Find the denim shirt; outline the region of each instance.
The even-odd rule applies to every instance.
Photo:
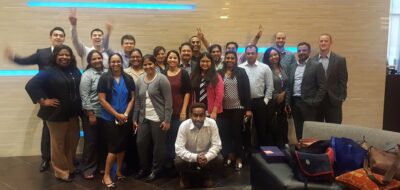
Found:
[[[81,78],[80,87],[80,92],[82,103],[82,108],[85,110],[89,110],[93,111],[97,118],[100,116],[100,112],[101,106],[98,98],[98,94],[97,90],[98,82],[100,77],[104,71],[98,71],[93,68],[90,68],[84,72]]]

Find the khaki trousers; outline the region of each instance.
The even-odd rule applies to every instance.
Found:
[[[54,171],[55,177],[64,179],[68,178],[70,173],[74,172],[75,169],[73,164],[73,160],[77,147],[80,136],[79,126],[79,122],[78,117],[74,117],[69,119],[69,121],[63,122],[56,122],[46,121],[50,132],[51,152],[51,161]]]

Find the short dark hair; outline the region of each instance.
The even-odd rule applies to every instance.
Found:
[[[56,31],[57,30],[62,32],[64,35],[65,37],[65,32],[63,28],[61,27],[55,27],[50,31],[50,35],[51,37],[55,30]]]
[[[214,44],[212,45],[208,48],[208,52],[211,53],[214,48],[218,48],[221,53],[222,51],[222,47],[218,44]]]
[[[190,112],[193,113],[193,110],[196,108],[203,108],[205,113],[206,109],[206,105],[204,103],[198,102],[197,103],[193,103],[190,107]]]
[[[153,50],[153,56],[155,56],[156,57],[159,51],[164,50],[162,51],[166,52],[166,49],[162,46],[156,46]]]
[[[301,42],[297,45],[297,49],[299,46],[303,46],[303,45],[307,46],[309,51],[311,51],[311,45],[309,43],[305,42]]]
[[[258,53],[258,47],[255,45],[247,45],[245,48],[245,52],[247,52],[247,50],[251,48],[255,48],[257,53]]]
[[[101,30],[102,29],[96,28],[91,31],[90,36],[92,36],[94,32],[101,32],[103,34],[105,33]]]
[[[227,48],[230,44],[233,44],[236,48],[237,50],[239,46],[238,43],[237,43],[233,41],[229,42],[227,42],[225,48],[226,50]]]
[[[121,45],[122,45],[124,40],[133,40],[134,44],[136,44],[136,41],[133,35],[127,34],[125,35],[123,35],[121,39]]]
[[[193,47],[191,43],[187,42],[185,42],[181,44],[179,48],[179,51],[181,51],[182,47],[185,46],[189,46],[192,51],[193,51]]]

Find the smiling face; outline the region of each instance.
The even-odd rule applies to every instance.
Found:
[[[256,62],[258,56],[257,49],[254,47],[250,47],[246,49],[246,58],[248,62],[249,63],[251,64]]]
[[[221,58],[221,51],[218,47],[214,47],[211,51],[211,55],[213,56],[214,60],[220,60]]]
[[[199,52],[201,47],[201,42],[199,38],[197,37],[192,37],[190,43],[191,41],[191,43],[193,47],[193,51],[195,52]]]
[[[145,72],[149,75],[154,74],[156,71],[155,63],[148,59],[145,59],[143,62],[143,68]]]
[[[273,64],[277,64],[279,61],[279,53],[277,51],[273,50],[272,49],[269,55],[269,62]]]
[[[155,57],[157,62],[158,63],[162,63],[164,61],[165,57],[165,51],[163,50],[159,50],[161,51],[158,51]]]
[[[325,52],[326,52],[330,51],[331,45],[332,44],[331,39],[328,35],[321,35],[319,39],[319,45],[320,51]]]
[[[142,58],[140,53],[138,51],[134,51],[131,53],[130,62],[131,67],[135,68],[140,67],[141,67]]]
[[[303,62],[308,59],[309,55],[310,55],[310,51],[308,47],[305,45],[300,45],[299,47],[298,45],[297,55],[298,53],[299,62]]]
[[[97,70],[101,70],[103,67],[103,60],[102,56],[99,53],[95,52],[97,53],[93,53],[91,58],[91,62],[90,63],[93,68]]]
[[[50,38],[51,43],[53,47],[60,45],[62,45],[64,43],[65,39],[65,35],[63,31],[58,30],[54,30],[51,35]]]
[[[233,68],[236,64],[236,58],[234,54],[230,53],[225,55],[225,60],[224,58],[227,67],[229,68]]]
[[[100,46],[102,45],[103,37],[103,33],[100,31],[93,31],[91,35],[92,43],[95,46]]]
[[[277,32],[275,36],[275,43],[278,48],[283,48],[285,44],[286,40],[286,34],[282,32]]]
[[[116,54],[112,55],[109,59],[110,59],[110,69],[114,72],[122,71],[122,61],[120,57],[117,55]]]
[[[61,49],[58,53],[56,59],[56,64],[60,67],[68,67],[70,65],[71,57],[70,52],[66,49]]]
[[[181,54],[181,57],[182,61],[186,62],[190,61],[190,60],[192,56],[192,50],[190,46],[186,45],[185,45],[183,46],[182,46],[180,54]]]
[[[200,67],[203,72],[205,72],[209,70],[211,68],[212,60],[207,57],[208,56],[203,56],[200,60]]]
[[[124,52],[127,53],[131,52],[134,48],[135,47],[135,43],[134,40],[128,39],[124,39],[122,43],[122,47]]]
[[[179,55],[175,54],[177,53],[172,52],[170,53],[169,54],[167,58],[167,63],[170,68],[174,68],[178,67],[179,63]]]

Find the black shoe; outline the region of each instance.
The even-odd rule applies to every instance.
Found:
[[[43,160],[40,166],[40,167],[39,171],[42,172],[43,172],[49,169],[50,165],[50,161],[44,160]]]
[[[155,180],[158,176],[155,172],[151,172],[144,180],[147,182],[151,182]]]
[[[148,172],[144,170],[140,170],[134,177],[136,179],[140,179],[146,177],[148,174]]]

